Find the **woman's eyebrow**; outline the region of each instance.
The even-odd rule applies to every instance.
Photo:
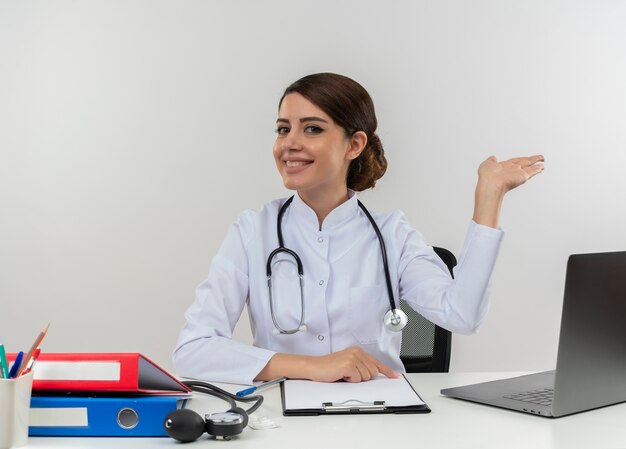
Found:
[[[304,117],[299,120],[301,123],[306,122],[313,121],[317,121],[325,123],[328,123],[328,121],[324,119],[319,117],[312,116],[310,117]]]
[[[328,123],[328,121],[322,118],[314,116],[310,116],[312,117],[304,117],[299,119],[299,122],[304,123],[302,122],[317,121],[325,123]],[[278,122],[283,123],[290,123],[288,119],[284,118],[279,118],[275,121],[278,123]]]

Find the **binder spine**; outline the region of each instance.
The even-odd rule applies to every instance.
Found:
[[[164,417],[172,411],[184,405],[182,398],[166,396],[124,397],[115,398],[93,397],[80,397],[34,396],[31,400],[29,436],[74,436],[97,437],[163,437],[167,436],[163,426]]]

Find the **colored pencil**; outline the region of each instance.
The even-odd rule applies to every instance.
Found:
[[[47,332],[49,327],[49,322],[39,335],[38,335],[26,356],[16,376],[20,376],[26,368],[29,362],[32,357],[35,350],[39,347],[41,342],[45,336]]]

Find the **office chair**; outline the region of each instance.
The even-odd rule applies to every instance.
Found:
[[[448,372],[449,368],[451,349],[451,332],[437,326],[412,309],[405,301],[401,299],[400,307],[408,315],[408,323],[403,332],[400,356],[407,372]],[[455,256],[445,248],[433,247],[434,251],[444,262],[453,277],[453,268],[457,262]]]

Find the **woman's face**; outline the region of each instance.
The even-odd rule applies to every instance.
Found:
[[[347,189],[347,172],[350,161],[356,157],[362,149],[356,137],[346,137],[344,129],[335,122],[317,106],[298,93],[292,93],[285,96],[280,107],[277,122],[277,135],[273,151],[277,167],[286,188],[307,194],[322,194]]]

